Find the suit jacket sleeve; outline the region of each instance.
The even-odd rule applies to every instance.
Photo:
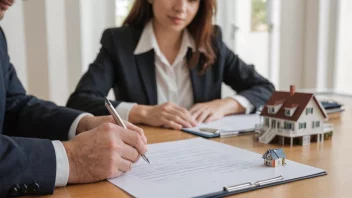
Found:
[[[109,114],[109,113],[104,105],[104,99],[108,94],[110,90],[116,82],[114,63],[113,58],[115,53],[114,52],[115,48],[112,35],[111,30],[108,29],[104,31],[101,41],[102,46],[98,55],[94,62],[90,65],[88,71],[84,74],[79,83],[74,93],[70,97],[66,106],[77,109],[91,113],[95,115],[105,115]],[[122,101],[110,101],[114,107],[118,106]]]
[[[37,99],[36,97],[27,95],[20,81],[17,76],[14,68],[10,62],[7,50],[7,46],[5,37],[0,27],[0,41],[2,77],[0,83],[4,85],[5,91],[5,95],[0,96],[1,100],[5,100],[4,117],[3,127],[0,131],[0,147],[0,197],[5,197],[13,185],[21,185],[25,184],[29,187],[34,182],[38,184],[40,188],[32,194],[47,194],[53,192],[56,174],[56,162],[55,151],[50,140],[44,139],[59,140],[67,140],[70,127],[73,122],[81,112],[62,107],[58,107],[53,103]]]
[[[257,109],[266,103],[266,102],[270,97],[275,89],[273,84],[262,76],[258,74],[253,65],[248,65],[243,61],[228,48],[222,40],[221,31],[219,27],[216,27],[217,31],[217,38],[216,40],[218,48],[218,52],[219,56],[223,56],[222,58],[224,61],[225,66],[223,74],[223,79],[224,83],[228,85],[240,95],[248,99]]]
[[[6,105],[4,127],[4,134],[11,136],[40,138],[54,140],[68,140],[68,134],[72,123],[82,112],[64,107],[60,107],[51,102],[40,100],[33,96],[28,96],[17,76],[14,67],[9,63],[8,74],[8,87],[6,95]]]
[[[27,138],[11,137],[0,135],[0,197],[30,195],[52,194],[54,190],[56,173],[56,160],[54,148],[50,140]],[[18,192],[25,184],[27,187],[27,192],[24,194]],[[16,193],[13,187],[17,185],[20,187]],[[35,186],[36,183],[39,186]]]

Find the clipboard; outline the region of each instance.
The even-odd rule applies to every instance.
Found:
[[[265,180],[259,181],[253,183],[249,182],[246,183],[229,186],[225,186],[222,191],[212,193],[200,196],[195,197],[198,198],[221,198],[225,196],[228,196],[246,192],[260,189],[273,186],[284,184],[301,180],[313,178],[315,177],[327,175],[325,171],[320,173],[292,179],[284,180],[284,177],[280,175],[280,176],[274,178],[270,178]]]
[[[196,130],[184,128],[182,131],[196,135],[201,137],[208,138],[228,137],[238,136],[251,134],[256,132],[254,128],[238,131],[234,131],[233,133],[227,134],[223,134],[223,135],[219,132],[220,133],[208,132],[205,131],[199,132]]]
[[[196,135],[201,137],[208,138],[215,138],[220,137],[220,133],[216,133],[204,132],[199,132],[195,130],[186,128],[183,128],[182,131]]]
[[[204,123],[196,127],[192,128],[183,128],[182,131],[189,133],[206,138],[213,138],[231,136],[236,136],[249,134],[252,132],[254,133],[256,125],[261,123],[260,115],[256,114],[241,114],[237,115],[227,116],[219,120],[214,121],[206,124]],[[202,130],[202,128],[214,129],[216,131],[206,130]],[[233,133],[229,133],[230,130]],[[223,131],[224,133],[219,132]]]
[[[149,146],[149,151],[155,152],[155,160],[161,161],[162,172],[152,172],[160,166],[156,163],[148,165],[141,161],[136,165],[140,168],[135,168],[125,175],[121,177],[109,180],[110,182],[129,193],[132,197],[144,197],[148,198],[161,197],[168,197],[172,198],[185,197],[198,197],[202,198],[215,197],[221,197],[278,185],[310,178],[327,175],[325,170],[285,159],[286,165],[274,168],[264,165],[262,155],[249,151],[202,138],[191,138],[191,139],[155,144]],[[177,164],[169,158],[170,152],[179,159]],[[134,174],[130,178],[127,174]],[[192,186],[192,188],[184,188],[188,186]],[[242,155],[242,159],[237,158]],[[193,165],[198,163],[198,167]],[[161,182],[163,186],[160,188]],[[197,185],[193,186],[195,182]]]

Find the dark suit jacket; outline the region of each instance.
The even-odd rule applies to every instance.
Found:
[[[98,115],[109,114],[104,105],[104,98],[113,87],[116,99],[112,104],[116,106],[121,102],[133,102],[141,104],[152,105],[157,104],[157,90],[154,60],[154,50],[138,55],[133,53],[139,41],[143,29],[142,27],[126,26],[125,27],[108,29],[104,31],[101,41],[102,47],[95,61],[91,65],[80,81],[75,91],[71,96],[66,106],[86,111]],[[252,65],[247,65],[237,56],[230,50],[226,46],[222,40],[220,28],[216,27],[217,36],[214,38],[213,43],[216,49],[217,58],[215,64],[210,67],[203,75],[199,75],[201,68],[199,64],[189,71],[193,88],[194,103],[204,102],[221,98],[221,85],[223,81],[240,95],[244,96],[257,108],[264,104],[269,98],[274,90],[274,86],[266,79],[257,73]]]
[[[40,100],[32,96],[28,96],[17,76],[14,68],[9,59],[6,40],[1,28],[0,29],[0,126],[0,197],[15,196],[30,194],[39,195],[53,193],[56,175],[56,160],[54,148],[50,140],[67,140],[69,129],[72,123],[81,112],[62,107],[59,107],[52,103]],[[25,184],[27,187],[27,193],[16,193],[16,187],[18,191],[25,190]]]

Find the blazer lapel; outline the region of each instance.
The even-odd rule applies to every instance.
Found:
[[[149,101],[149,105],[156,105],[157,103],[157,89],[156,80],[154,54],[154,50],[149,50],[151,51],[138,55],[136,55],[136,61],[137,67],[139,71],[139,74],[143,82],[144,87]]]

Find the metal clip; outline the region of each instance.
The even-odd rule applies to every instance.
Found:
[[[284,177],[280,175],[280,176],[274,178],[258,181],[253,184],[256,186],[264,185],[267,184],[272,183],[283,180],[284,178]]]
[[[254,186],[249,182],[241,184],[230,186],[228,186],[224,187],[224,190],[228,192],[231,192],[247,188]]]

